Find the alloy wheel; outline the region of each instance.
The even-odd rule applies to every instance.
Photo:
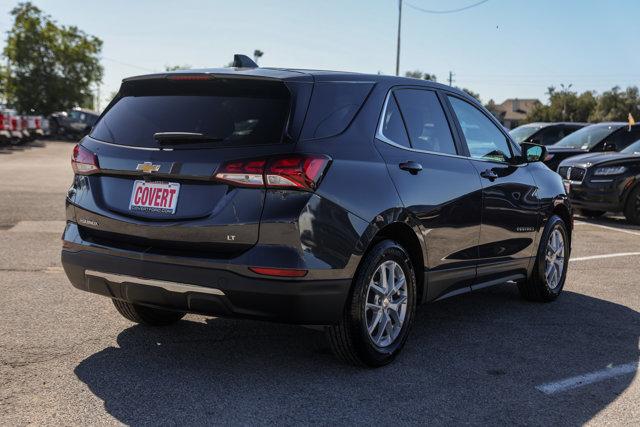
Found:
[[[398,263],[394,261],[386,261],[378,266],[369,283],[366,296],[365,313],[366,325],[369,337],[377,347],[386,347],[393,343],[400,334],[407,312],[407,284],[404,272]]]
[[[560,230],[556,228],[552,232],[549,238],[547,245],[545,259],[545,277],[547,284],[550,289],[555,289],[560,283],[564,268],[565,248],[564,237]]]

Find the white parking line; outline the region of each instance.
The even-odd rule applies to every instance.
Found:
[[[601,370],[569,378],[555,382],[539,385],[534,388],[548,395],[559,393],[581,387],[598,382],[634,373],[638,370],[638,361],[613,367],[608,367]]]
[[[637,236],[640,236],[640,232],[637,232],[625,229],[616,228],[603,225],[585,222],[578,221],[574,221],[574,225],[588,225],[601,228],[620,232]]]
[[[640,252],[629,252],[625,253],[618,253],[599,255],[588,256],[573,258],[570,259],[570,263],[571,262],[590,260],[604,258],[624,257],[627,256],[640,256]]]

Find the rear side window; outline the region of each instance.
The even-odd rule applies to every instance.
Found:
[[[153,135],[158,132],[180,132],[199,133],[217,140],[214,142],[200,142],[180,143],[180,146],[202,145],[229,146],[273,144],[282,143],[290,107],[289,94],[284,85],[261,89],[257,83],[227,82],[162,82],[153,83],[145,82],[138,87],[132,86],[106,113],[95,126],[90,136],[96,139],[116,144],[143,147],[159,147]]]
[[[402,89],[394,92],[399,104],[407,129],[410,141],[413,148],[426,151],[450,154],[456,154],[453,137],[441,105],[435,92],[426,90]]]
[[[536,138],[540,144],[545,145],[551,145],[557,142],[565,136],[566,136],[564,128],[559,126],[554,126],[544,129],[533,139],[535,143]]]
[[[409,149],[410,145],[403,120],[394,95],[390,94],[387,103],[382,120],[380,128],[380,132],[384,138],[396,144],[404,146]]]
[[[372,82],[319,82],[314,85],[313,93],[303,131],[303,139],[314,139],[331,137],[340,134],[347,128],[366,99],[373,86]]]

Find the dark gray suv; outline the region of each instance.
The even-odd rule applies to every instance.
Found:
[[[251,318],[324,327],[334,352],[345,361],[373,366],[389,363],[405,344],[418,304],[505,282],[517,284],[526,299],[549,302],[561,294],[570,255],[572,213],[560,177],[538,161],[546,155],[544,147],[531,144],[516,145],[495,119],[474,99],[451,87],[413,79],[339,72],[259,68],[245,62],[234,68],[181,71],[128,78],[89,134],[74,149],[72,164],[76,175],[66,198],[67,223],[63,238],[62,263],[73,286],[111,298],[119,312],[132,321],[150,325],[168,325],[188,313]]]

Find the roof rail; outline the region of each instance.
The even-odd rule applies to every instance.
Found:
[[[239,54],[235,54],[234,56],[233,67],[240,68],[258,68],[258,65],[246,55]]]

